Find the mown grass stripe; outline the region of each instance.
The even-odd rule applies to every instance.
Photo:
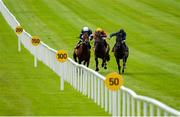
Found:
[[[150,5],[144,4],[144,2],[135,2],[140,4],[136,6],[135,6],[132,4],[130,4],[129,5],[127,1],[124,2],[122,1],[118,4],[124,5],[124,8],[127,8],[130,12],[127,13],[132,13],[128,16],[133,16],[133,18],[137,18],[139,22],[144,23],[147,25],[152,27],[156,29],[161,31],[165,31],[167,33],[172,35],[170,36],[179,36],[179,32],[172,30],[175,29],[179,30],[180,23],[178,22],[180,18],[172,16],[171,14],[167,14],[166,12],[162,12],[158,9],[154,9],[154,7]],[[141,9],[145,9],[144,10],[142,13]],[[133,2],[131,1],[130,1],[129,2]]]
[[[158,0],[160,1],[153,0],[149,1],[139,0],[140,1],[147,4],[147,5],[151,5],[150,6],[155,8],[156,9],[161,10],[163,12],[167,13],[171,15],[174,15],[174,17],[180,17],[180,16],[179,12],[177,12],[175,11],[179,10],[178,11],[180,10],[180,3],[177,1],[179,0],[175,1],[176,0],[171,1],[171,2],[170,4],[168,0]]]

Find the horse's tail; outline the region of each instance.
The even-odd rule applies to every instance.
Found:
[[[110,48],[109,44],[107,44],[107,48],[106,55],[106,60],[109,61],[110,61],[110,55],[109,54]]]

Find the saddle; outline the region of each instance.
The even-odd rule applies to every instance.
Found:
[[[84,43],[85,43],[86,46],[90,49],[91,49],[91,47],[90,43],[86,42],[81,42],[80,43],[79,42],[75,48],[76,49],[77,49]]]

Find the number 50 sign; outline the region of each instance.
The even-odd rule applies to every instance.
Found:
[[[111,73],[106,76],[105,84],[109,90],[116,91],[123,85],[123,80],[122,76],[115,72]]]

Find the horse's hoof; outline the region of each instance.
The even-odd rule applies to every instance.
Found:
[[[104,69],[107,69],[107,67],[104,67]]]
[[[96,68],[96,71],[99,71],[99,68]]]

